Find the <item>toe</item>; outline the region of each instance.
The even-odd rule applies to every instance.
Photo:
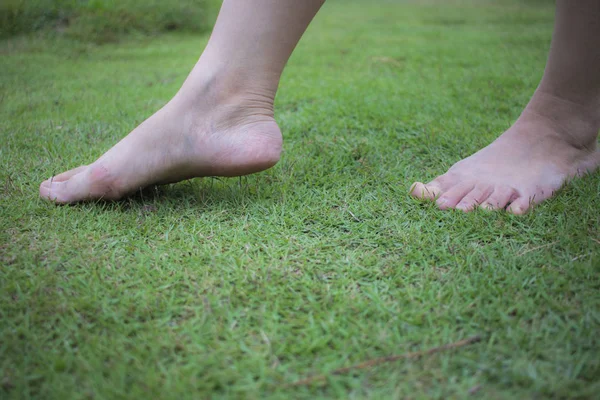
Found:
[[[527,213],[535,205],[540,203],[549,198],[553,196],[555,192],[552,188],[547,188],[543,189],[538,187],[536,191],[522,195],[517,198],[507,207],[507,211],[517,215],[521,215]]]
[[[68,179],[61,182],[52,180],[43,182],[40,187],[40,196],[60,204],[74,203],[79,201],[104,198],[104,197],[117,198],[119,194],[113,189],[114,185],[108,180],[108,176],[104,168],[93,167],[85,168]]]
[[[470,183],[459,183],[446,191],[438,198],[436,202],[439,208],[443,210],[450,208],[454,208],[465,196],[467,193],[471,192],[474,188],[474,184]]]
[[[67,180],[76,174],[82,171],[86,168],[87,168],[87,165],[83,165],[76,168],[72,169],[50,178],[43,182],[62,182]]]
[[[493,191],[486,200],[481,203],[480,208],[488,210],[495,210],[504,209],[509,202],[517,197],[516,191],[512,188],[507,186],[496,186]]]
[[[478,185],[471,191],[464,196],[456,206],[456,208],[466,212],[474,210],[476,208],[487,199],[493,191],[493,187],[489,186],[484,186]]]
[[[69,203],[68,199],[66,185],[66,181],[60,182],[56,182],[48,180],[43,182],[40,186],[39,195],[43,198],[47,199],[56,203],[60,204]]]
[[[73,176],[69,179],[62,181],[46,181],[41,184],[40,189],[40,196],[59,204],[64,204],[71,203],[82,200],[87,196],[84,196],[86,184],[85,179],[86,172],[84,171]]]
[[[64,192],[63,187],[65,185],[57,185],[66,181],[67,181],[72,177],[77,174],[85,170],[88,166],[83,165],[60,174],[52,177],[44,181],[40,184],[39,193],[42,198],[44,198],[60,203],[64,203],[61,201],[56,201],[62,197],[57,197],[56,194]]]
[[[533,205],[531,197],[527,196],[521,196],[516,199],[508,206],[507,211],[513,214],[520,215],[525,214],[530,208]]]
[[[441,187],[433,181],[428,184],[424,184],[420,182],[416,182],[411,186],[410,193],[412,196],[421,199],[430,200],[434,200],[438,197],[441,192]]]

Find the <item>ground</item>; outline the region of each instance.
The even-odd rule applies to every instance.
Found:
[[[148,190],[122,202],[58,206],[38,198],[38,185],[45,177],[93,160],[168,100],[178,89],[208,38],[174,34],[98,47],[59,40],[13,39],[0,43],[0,160],[0,396],[7,399],[122,398],[463,398],[593,397],[600,389],[600,173],[578,180],[524,217],[495,212],[440,211],[433,204],[417,202],[407,195],[412,181],[428,181],[460,159],[487,144],[516,119],[541,77],[552,28],[553,10],[551,2],[468,2],[384,3],[332,1],[325,5],[288,63],[276,102],[276,115],[285,137],[283,160],[272,170],[240,179],[205,178]],[[400,361],[329,378],[325,383],[296,387],[286,386],[298,379],[379,357],[438,346],[480,334],[482,342],[416,360]]]

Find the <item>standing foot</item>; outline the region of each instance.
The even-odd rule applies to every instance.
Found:
[[[569,180],[596,170],[600,164],[600,151],[595,147],[600,123],[599,108],[588,108],[548,94],[538,93],[514,125],[491,144],[471,156],[456,163],[444,174],[426,184],[419,182],[413,184],[410,191],[411,195],[418,198],[435,201],[440,209],[454,208],[468,212],[478,207],[489,209],[504,209],[515,214],[524,214],[533,206],[551,197]]]

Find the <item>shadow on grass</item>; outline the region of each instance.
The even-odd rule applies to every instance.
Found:
[[[192,210],[207,212],[217,212],[225,209],[242,213],[250,206],[275,201],[282,196],[278,185],[265,182],[271,178],[266,176],[261,179],[245,177],[228,178],[212,177],[206,177],[189,180],[173,184],[149,186],[121,200],[115,201],[97,200],[86,205],[98,211],[107,211],[127,213],[135,212],[144,215],[152,214],[161,209],[167,209],[171,212],[182,212]]]

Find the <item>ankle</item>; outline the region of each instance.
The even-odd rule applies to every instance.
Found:
[[[543,123],[549,127],[554,136],[574,147],[582,149],[595,149],[600,126],[600,108],[595,104],[581,104],[566,98],[557,96],[539,89],[534,94],[532,98],[519,118],[517,123]]]
[[[201,59],[193,69],[175,97],[179,101],[189,104],[196,108],[200,106],[206,107],[215,106],[231,106],[240,105],[268,115],[272,118],[273,114],[273,105],[277,88],[279,77],[266,74],[254,74],[250,75],[248,71],[239,71],[229,66],[205,62]]]

